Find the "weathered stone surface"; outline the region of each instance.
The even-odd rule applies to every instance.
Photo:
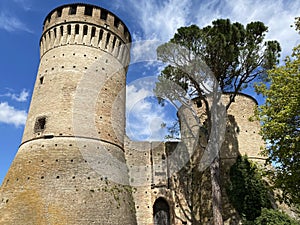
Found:
[[[125,138],[125,91],[127,67],[129,63],[130,35],[126,26],[116,16],[102,8],[85,4],[69,4],[55,9],[46,17],[40,44],[41,59],[26,125],[21,145],[8,173],[5,178],[0,190],[0,224],[7,225],[33,224],[78,225],[86,224],[121,225],[153,225],[154,204],[161,200],[167,202],[170,223],[178,225],[191,224],[191,214],[202,224],[211,224],[212,213],[211,208],[211,186],[209,169],[192,171],[191,165],[197,165],[203,154],[206,143],[205,133],[199,132],[199,140],[194,141],[199,127],[187,110],[181,116],[181,120],[186,119],[187,124],[181,123],[182,142],[134,142]],[[260,148],[264,144],[259,134],[259,122],[248,120],[253,114],[256,103],[250,96],[238,95],[228,112],[225,138],[220,152],[221,162],[221,173],[223,192],[223,216],[226,224],[238,224],[239,217],[228,201],[224,187],[229,178],[229,168],[235,161],[237,156],[247,154],[249,158],[258,162],[265,162],[259,154]],[[203,110],[196,103],[192,106],[203,123]],[[229,95],[223,95],[224,101]],[[190,127],[193,133],[187,132]]]
[[[135,201],[137,220],[139,225],[144,225],[153,224],[153,205],[157,199],[162,198],[166,200],[170,207],[170,214],[171,224],[181,225],[184,224],[191,224],[191,213],[193,213],[196,220],[204,224],[211,224],[212,219],[211,188],[210,173],[209,168],[203,171],[195,171],[192,178],[188,167],[189,163],[197,164],[202,155],[206,145],[205,140],[205,134],[200,132],[198,141],[201,143],[201,147],[195,143],[195,134],[197,134],[197,124],[188,110],[183,109],[181,117],[186,121],[181,123],[181,142],[169,142],[165,143],[151,142],[133,142],[128,139],[125,143],[125,154],[129,172],[131,184],[134,188],[133,196]],[[239,220],[239,216],[230,204],[227,197],[225,187],[229,177],[229,170],[231,166],[235,161],[237,156],[247,154],[250,159],[260,163],[264,162],[264,157],[259,155],[260,149],[264,144],[259,132],[260,123],[257,121],[249,119],[254,115],[254,110],[257,104],[254,99],[246,95],[238,95],[227,114],[227,122],[224,142],[220,151],[221,163],[221,180],[223,200],[223,216],[226,224],[238,224]],[[203,114],[203,108],[197,108],[196,102],[193,107],[199,116]],[[196,189],[191,189],[191,181],[198,188]],[[222,99],[226,100],[229,95],[224,95]],[[191,209],[191,201],[194,205]],[[203,121],[204,117],[199,119]]]
[[[8,173],[5,178],[0,190],[0,224],[16,225],[25,224],[56,224],[79,224],[125,224],[129,225],[136,224],[135,210],[131,189],[129,185],[128,174],[124,153],[125,107],[125,85],[127,66],[129,61],[130,35],[125,25],[113,14],[99,7],[83,4],[72,4],[62,6],[52,11],[46,18],[40,44],[41,58],[33,95],[21,145]],[[74,7],[78,8],[75,14],[69,15],[70,9]],[[100,19],[101,12],[106,12],[107,18]]]

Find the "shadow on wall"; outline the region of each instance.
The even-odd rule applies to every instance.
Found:
[[[169,179],[170,189],[173,191],[175,200],[174,219],[178,221],[182,224],[190,224],[197,225],[209,223],[212,218],[211,186],[210,171],[209,167],[204,170],[199,170],[199,164],[204,162],[201,161],[207,144],[207,133],[199,127],[200,132],[198,133],[199,137],[195,146],[194,151],[189,151],[189,138],[182,132],[183,137],[182,142],[176,143],[166,143],[167,154],[172,156],[176,155],[176,157],[169,157],[169,171],[176,171],[175,168],[181,168],[178,172],[172,173]],[[234,116],[228,115],[226,127],[225,139],[222,145],[220,155],[221,159],[220,168],[221,185],[223,200],[223,210],[224,221],[231,219],[231,224],[238,224],[238,216],[229,203],[226,193],[225,186],[229,179],[229,172],[231,165],[235,163],[237,156],[240,155],[238,139],[239,128]],[[191,129],[190,125],[184,129]],[[181,154],[174,154],[174,151],[175,151]]]

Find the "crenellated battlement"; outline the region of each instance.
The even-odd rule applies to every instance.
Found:
[[[110,53],[121,61],[126,63],[130,59],[126,59],[129,53],[131,37],[127,27],[118,17],[105,9],[96,6],[85,4],[67,4],[59,7],[51,11],[46,18],[44,22],[43,33],[40,42],[40,53],[41,57],[48,51],[53,48],[66,45],[81,45],[93,47]]]

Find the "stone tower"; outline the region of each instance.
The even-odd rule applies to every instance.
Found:
[[[127,67],[130,59],[129,55],[131,38],[127,28],[117,16],[102,8],[86,4],[67,4],[59,7],[50,12],[44,22],[43,32],[40,41],[40,64],[21,145],[0,190],[0,224],[56,224],[106,224],[126,224],[131,225],[136,224],[134,203],[131,190],[128,184],[128,170],[125,162],[124,149],[125,111],[125,86]]]

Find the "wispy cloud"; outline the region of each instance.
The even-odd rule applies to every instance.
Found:
[[[157,1],[153,0],[143,1],[133,0],[129,0],[130,4],[135,7],[134,11],[138,20],[139,25],[143,30],[143,34],[136,34],[136,36],[142,36],[143,39],[152,40],[160,40],[165,41],[171,38],[178,27],[186,25],[190,19],[189,18],[189,10],[191,5],[189,0],[175,0]]]
[[[243,0],[206,0],[202,1],[196,0],[165,0],[161,1],[153,0],[144,1],[134,0],[129,0],[129,4],[133,6],[132,13],[136,19],[138,18],[137,22],[142,31],[133,33],[134,41],[145,40],[157,40],[165,42],[171,38],[179,27],[183,26],[187,26],[191,24],[196,24],[201,27],[211,24],[212,21],[219,18],[228,18],[235,22],[239,22],[245,25],[250,22],[255,21],[263,21],[269,28],[267,39],[276,39],[281,43],[284,56],[290,53],[292,49],[299,41],[299,35],[291,25],[293,25],[295,16],[299,16],[300,6],[300,1],[270,0],[251,0],[247,1]]]
[[[25,89],[23,89],[20,94],[17,94],[10,92],[0,95],[0,97],[8,97],[18,102],[25,102],[27,101],[29,96],[29,92]]]
[[[126,130],[127,134],[131,139],[136,140],[143,140],[152,141],[163,140],[167,133],[166,127],[162,127],[163,122],[169,125],[175,120],[170,112],[170,108],[162,107],[158,105],[153,93],[153,88],[155,84],[155,77],[146,77],[133,82],[127,86],[126,107]]]
[[[0,29],[3,29],[9,32],[19,31],[23,31],[31,33],[34,32],[31,30],[17,17],[4,12],[0,12]]]
[[[269,0],[252,0],[248,1],[240,0],[233,1],[227,0],[225,1],[221,1],[220,0],[221,4],[216,6],[215,10],[210,10],[210,12],[207,12],[208,7],[201,8],[201,3],[196,10],[200,10],[199,15],[196,22],[201,26],[207,25],[207,22],[217,18],[228,18],[234,21],[240,22],[246,25],[248,23],[254,21],[261,21],[265,23],[268,27],[269,31],[266,37],[267,39],[271,39],[278,40],[282,46],[283,52],[283,56],[290,54],[291,50],[297,43],[299,39],[299,35],[291,25],[293,25],[295,17],[299,16],[300,6],[300,1]],[[206,11],[207,13],[208,16],[203,18],[202,16]]]
[[[20,110],[16,109],[12,106],[11,106],[6,102],[0,102],[0,123],[11,124],[15,125],[17,127],[25,124],[27,116],[27,114],[24,110]]]
[[[27,0],[13,0],[13,2],[17,3],[17,4],[23,8],[23,9],[27,11],[31,10],[31,1]]]
[[[145,62],[145,71],[148,64],[152,62],[156,62],[156,50],[157,46],[173,37],[174,34],[179,27],[196,24],[200,27],[210,25],[213,20],[220,18],[228,18],[233,22],[239,22],[245,25],[253,21],[262,21],[270,28],[266,38],[278,40],[281,44],[283,49],[283,56],[290,54],[292,49],[299,41],[299,36],[291,25],[294,23],[294,17],[299,16],[300,6],[300,1],[268,0],[238,0],[234,1],[230,0],[164,0],[160,1],[156,0],[141,1],[137,0],[129,0],[129,5],[133,6],[131,13],[134,18],[138,18],[136,21],[139,27],[136,32],[132,34],[134,42],[132,45],[132,63]],[[163,122],[170,121],[166,112],[151,99],[153,96],[151,85],[144,83],[142,86],[139,82],[127,85],[127,132],[130,137],[141,139],[150,139],[161,138],[166,131],[159,126]],[[120,2],[119,7],[125,5]]]

